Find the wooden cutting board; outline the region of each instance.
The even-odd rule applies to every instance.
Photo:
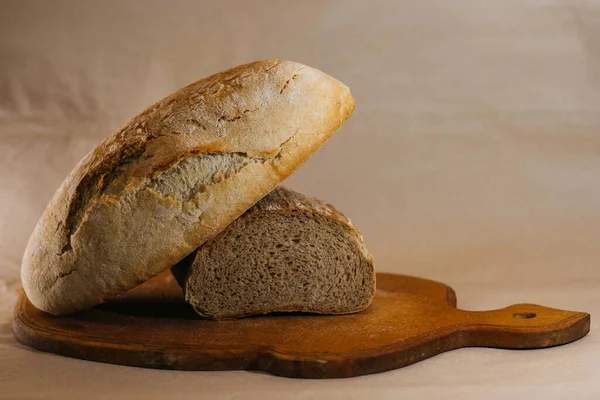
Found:
[[[590,314],[559,310],[531,304],[520,304],[497,310],[477,312],[457,309],[455,292],[444,284],[413,277],[381,273],[377,277],[377,293],[371,306],[361,313],[341,316],[299,315],[273,315],[226,321],[212,321],[199,319],[182,300],[181,293],[171,276],[164,276],[129,293],[121,299],[72,316],[56,317],[37,310],[21,290],[14,314],[14,332],[19,341],[38,350],[94,361],[142,367],[189,370],[261,370],[277,375],[300,378],[341,378],[381,372],[409,365],[449,350],[471,346],[523,349],[541,348],[565,344],[586,336],[590,328]]]

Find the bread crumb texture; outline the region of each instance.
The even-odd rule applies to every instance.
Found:
[[[200,247],[192,265],[188,265],[187,280],[184,284],[186,299],[200,315],[211,318],[224,319],[256,314],[288,311],[330,314],[342,314],[360,311],[367,307],[371,301],[375,291],[375,275],[372,257],[366,249],[361,235],[346,217],[330,205],[284,188],[278,187],[216,237]]]

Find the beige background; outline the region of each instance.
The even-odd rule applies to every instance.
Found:
[[[273,57],[296,60],[324,70],[351,86],[358,106],[354,114],[336,136],[287,181],[290,186],[332,202],[360,227],[381,271],[415,274],[446,282],[457,290],[460,307],[472,309],[498,308],[512,303],[531,302],[600,314],[600,2],[533,0],[280,1],[52,1],[2,1],[0,10],[0,398],[65,398],[66,391],[88,398],[244,398],[254,394],[258,398],[400,398],[600,398],[599,368],[600,336],[594,326],[589,337],[566,347],[536,351],[469,349],[448,353],[401,370],[343,381],[299,381],[246,372],[218,373],[158,371],[99,364],[39,353],[17,344],[12,337],[10,323],[22,252],[31,231],[50,196],[76,162],[100,140],[150,104],[191,81],[241,63]]]

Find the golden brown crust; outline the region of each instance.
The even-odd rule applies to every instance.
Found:
[[[47,207],[31,237],[22,263],[22,280],[28,296],[39,309],[55,314],[63,314],[85,309],[123,292],[167,269],[209,238],[216,234],[262,197],[308,158],[342,124],[355,107],[348,87],[321,72],[294,62],[271,60],[243,65],[196,82],[174,93],[146,110],[84,157],[62,184]],[[166,176],[182,177],[177,183],[186,196],[173,196],[171,192],[163,193],[156,183]],[[185,182],[191,173],[204,166],[215,170],[191,187]]]

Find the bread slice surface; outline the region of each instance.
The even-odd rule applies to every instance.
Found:
[[[360,233],[346,216],[327,203],[279,186],[214,238],[199,248],[195,256],[188,258],[174,268],[174,273],[178,278],[188,303],[202,316],[214,319],[228,319],[275,312],[305,312],[325,314],[345,314],[361,311],[369,305],[375,292],[375,276],[373,260],[366,248]]]

